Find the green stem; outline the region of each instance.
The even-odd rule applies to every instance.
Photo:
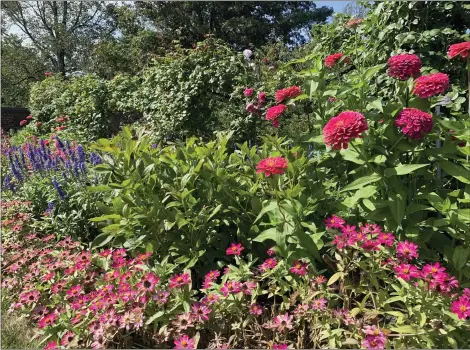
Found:
[[[395,148],[396,145],[404,138],[405,134],[402,134],[400,137],[393,145],[390,149],[391,151],[394,147]]]

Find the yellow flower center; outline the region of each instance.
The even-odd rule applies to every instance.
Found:
[[[467,309],[467,307],[463,305],[461,306],[460,307],[460,311],[465,312]]]

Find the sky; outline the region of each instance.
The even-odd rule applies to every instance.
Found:
[[[342,12],[344,8],[350,1],[314,1],[315,4],[319,7],[324,6],[328,6],[333,8],[334,12]]]

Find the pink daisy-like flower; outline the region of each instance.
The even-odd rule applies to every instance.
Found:
[[[227,281],[229,282],[225,283],[224,284],[220,290],[226,298],[229,294],[233,293],[234,294],[241,292],[242,287],[242,283],[237,281]]]
[[[430,277],[434,277],[439,274],[444,273],[446,270],[446,268],[440,265],[439,262],[437,262],[433,264],[427,264],[423,266],[422,271],[422,275],[425,279],[429,274]]]
[[[267,250],[268,257],[269,256],[275,255],[275,251],[271,248]]]
[[[409,264],[401,264],[399,265],[394,267],[395,272],[398,278],[402,278],[403,280],[410,281],[411,278],[418,278],[420,274],[418,269],[416,266]]]
[[[327,282],[326,278],[324,277],[326,276],[320,275],[316,277],[315,276],[314,282],[319,285],[321,285]]]
[[[403,242],[398,242],[397,247],[397,257],[401,259],[411,260],[414,258],[418,258],[418,246],[415,244],[406,240]]]
[[[291,87],[279,90],[276,92],[275,97],[277,102],[280,103],[286,100],[294,98],[302,94],[300,87],[296,86],[291,86]]]
[[[205,276],[205,280],[208,281],[213,281],[217,279],[220,275],[220,271],[216,270],[211,270],[213,271],[209,271]]]
[[[174,349],[194,349],[195,347],[195,340],[192,338],[190,338],[186,335],[182,335],[181,337],[176,340],[174,340],[174,345],[175,345]]]
[[[51,350],[58,349],[57,342],[55,339],[54,341],[52,341],[48,342],[44,348],[42,349],[45,350]]]
[[[265,272],[276,267],[278,262],[277,261],[275,258],[268,258],[259,266],[260,271]]]
[[[390,247],[394,244],[395,240],[395,236],[391,233],[386,233],[382,232],[378,234],[377,238],[377,242],[385,246]]]
[[[241,291],[246,295],[251,295],[253,290],[256,289],[257,285],[257,283],[252,281],[247,281],[241,285]]]
[[[170,278],[169,282],[169,286],[171,289],[178,288],[179,288],[185,285],[189,285],[191,281],[189,274],[186,273],[178,275],[179,274],[177,274],[171,278]]]
[[[150,292],[153,291],[156,285],[160,281],[159,277],[155,274],[151,272],[144,275],[141,280],[136,286],[139,289],[145,290]]]
[[[457,300],[452,302],[451,309],[451,311],[457,315],[459,319],[465,319],[470,316],[470,300],[464,297],[461,297]]]
[[[286,330],[291,329],[293,328],[292,321],[293,320],[293,316],[287,313],[285,314],[276,316],[273,320],[272,327],[273,328],[277,329],[278,331],[282,332]]]
[[[338,216],[334,215],[325,220],[326,227],[329,229],[336,228],[344,229],[343,228],[343,226],[345,222],[345,220]]]
[[[60,343],[62,346],[66,346],[73,342],[76,336],[72,331],[67,331],[62,337]]]
[[[172,323],[173,326],[179,331],[183,331],[188,329],[194,327],[193,320],[194,322],[192,313],[188,312],[180,314],[179,314],[176,319]]]
[[[326,57],[324,61],[327,68],[332,68],[337,65],[336,64],[342,60],[344,63],[348,63],[349,62],[349,58],[345,56],[344,55],[343,53],[336,53]]]
[[[191,307],[192,310],[191,313],[192,316],[196,322],[203,322],[209,320],[209,315],[211,311],[208,307],[203,304],[199,303],[194,303]]]
[[[262,307],[258,304],[252,304],[250,307],[250,314],[255,315],[261,315],[262,313]]]
[[[66,295],[67,293],[67,298],[74,297],[75,297],[81,294],[82,292],[82,287],[79,285],[74,285],[76,286],[72,286],[68,291],[67,289]]]
[[[233,255],[240,256],[242,251],[244,250],[244,248],[241,243],[235,244],[237,243],[232,243],[230,247],[226,249],[226,255]]]
[[[202,299],[201,302],[206,305],[211,305],[217,302],[220,298],[220,297],[218,294],[212,293],[210,294],[209,294]]]
[[[326,309],[327,301],[325,298],[320,298],[315,300],[314,300],[312,305],[312,309],[317,310],[324,310]]]
[[[294,274],[301,276],[303,276],[307,274],[308,270],[308,264],[303,262],[299,260],[296,260],[293,265],[290,269],[289,271]]]
[[[468,57],[470,50],[470,42],[462,42],[460,43],[454,44],[449,47],[448,55],[450,59],[452,59],[458,56],[459,56],[463,59],[465,59]]]

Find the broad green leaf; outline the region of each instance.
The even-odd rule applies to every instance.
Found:
[[[148,319],[145,324],[148,325],[154,322],[154,321],[158,321],[158,319],[162,317],[165,313],[162,311],[158,311],[158,312],[154,314],[154,315],[149,318]]]
[[[406,208],[406,197],[404,194],[396,193],[390,193],[389,196],[389,207],[391,211],[393,217],[397,225],[401,225],[401,222],[404,216]]]
[[[273,227],[274,228],[270,228],[262,232],[255,238],[253,240],[257,242],[263,242],[268,239],[275,241],[276,241],[277,232],[277,228]]]
[[[93,248],[98,248],[103,246],[110,242],[114,237],[113,235],[107,233],[103,233],[99,235],[93,240],[92,245]]]
[[[459,246],[455,248],[454,253],[452,259],[455,267],[459,270],[464,267],[467,262],[470,249],[463,246]]]
[[[382,100],[378,99],[369,103],[366,107],[367,110],[369,111],[375,109],[379,110],[382,114],[383,112]]]
[[[377,174],[374,174],[366,176],[357,179],[342,189],[340,192],[350,191],[355,189],[359,189],[368,184],[376,182],[380,180],[381,176]]]
[[[459,165],[446,160],[442,159],[438,161],[442,169],[448,174],[462,182],[468,184],[470,184],[470,171],[463,167]]]
[[[122,217],[118,214],[107,214],[109,215],[104,215],[102,216],[89,219],[89,221],[95,222],[99,222],[109,220],[113,220],[113,219],[117,220],[121,218]]]
[[[342,149],[340,152],[340,153],[345,160],[350,161],[357,164],[361,165],[365,163],[364,160],[360,159],[360,157],[358,153],[350,149]]]
[[[343,277],[344,275],[344,273],[342,272],[336,272],[335,274],[331,276],[327,283],[327,286],[329,286],[336,282],[338,279]]]
[[[405,326],[391,328],[389,329],[400,334],[415,334],[417,333],[417,329],[409,325],[403,325]]]
[[[268,206],[263,207],[259,214],[258,215],[254,222],[255,223],[266,213],[273,210],[273,209],[277,208],[278,205],[276,201],[274,200],[267,205]]]
[[[394,168],[390,168],[386,169],[384,173],[386,177],[391,177],[389,176],[397,175],[399,176],[408,174],[418,169],[428,166],[430,164],[407,164],[405,165],[400,165]]]
[[[353,196],[347,197],[342,203],[349,208],[351,208],[361,199],[369,198],[377,192],[377,186],[372,185],[370,186],[365,186],[365,187],[358,190],[356,192]]]

